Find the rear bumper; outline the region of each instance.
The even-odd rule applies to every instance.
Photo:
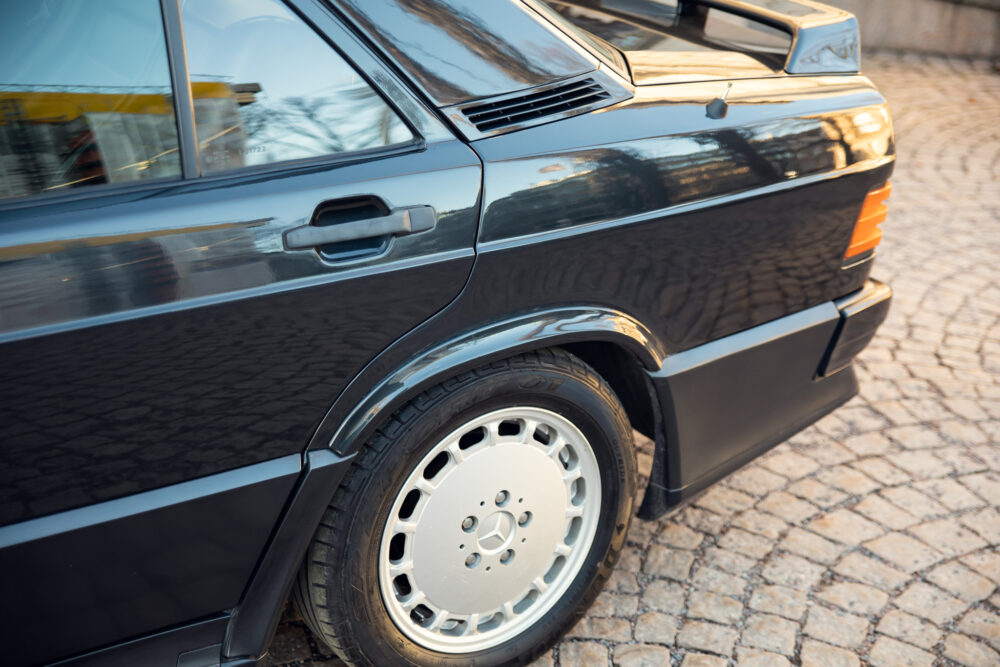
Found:
[[[859,292],[666,358],[660,370],[649,374],[660,406],[654,467],[640,515],[649,519],[687,499],[835,409],[857,393],[857,382],[850,360],[866,346],[885,317],[891,300],[891,289],[876,281],[868,281]]]

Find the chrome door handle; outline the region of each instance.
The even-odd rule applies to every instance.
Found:
[[[305,225],[284,231],[284,244],[287,249],[303,249],[355,240],[389,235],[403,236],[433,229],[436,223],[436,212],[432,206],[418,206],[402,209],[398,209],[385,216],[325,226]]]

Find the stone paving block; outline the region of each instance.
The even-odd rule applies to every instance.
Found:
[[[844,546],[833,542],[801,528],[796,527],[791,529],[787,535],[777,546],[782,549],[813,561],[828,564],[835,562],[845,550]]]
[[[807,432],[789,442],[798,453],[810,457],[822,466],[833,466],[856,459],[856,454],[842,445],[835,439],[821,435]]]
[[[877,639],[869,654],[869,662],[872,667],[931,667],[934,663],[934,654],[887,637],[883,636]]]
[[[907,482],[911,480],[911,476],[894,466],[893,466],[887,457],[879,456],[874,456],[857,460],[849,464],[853,467],[884,486],[890,486]]]
[[[722,515],[731,515],[749,508],[755,503],[754,498],[743,492],[721,486],[716,486],[707,492],[695,501],[697,506]]]
[[[705,564],[731,574],[739,576],[744,574],[756,565],[757,561],[753,559],[735,552],[715,547],[704,550],[703,559]]]
[[[880,495],[888,501],[914,516],[922,519],[944,515],[949,513],[943,505],[908,487],[896,487],[881,491]]]
[[[727,479],[727,485],[753,496],[762,496],[785,485],[788,481],[786,477],[773,473],[761,466],[752,465],[735,473]]]
[[[674,616],[658,612],[646,612],[639,616],[635,626],[634,635],[635,639],[641,642],[672,645],[676,636],[678,624],[677,620]]]
[[[819,606],[813,606],[809,610],[804,630],[805,634],[828,643],[847,648],[857,648],[863,643],[868,632],[869,624],[867,619],[851,614],[835,611]]]
[[[972,554],[961,559],[961,562],[986,577],[999,584],[1000,584],[1000,554],[989,552],[980,552],[982,553]]]
[[[806,525],[808,529],[832,540],[849,545],[855,545],[874,538],[885,533],[884,529],[877,524],[852,511],[844,509],[839,509],[813,520]]]
[[[590,610],[591,615],[599,617],[624,617],[629,618],[635,615],[638,608],[639,598],[634,595],[624,595],[605,589],[598,597],[593,604]]]
[[[945,557],[942,553],[907,535],[894,532],[863,544],[867,549],[892,564],[908,572],[912,572],[924,569],[938,562]]]
[[[559,664],[597,666],[610,665],[608,658],[608,650],[606,646],[598,642],[590,641],[565,641],[560,644],[559,651]]]
[[[804,591],[778,585],[769,585],[755,589],[749,603],[749,607],[754,610],[778,615],[793,620],[800,620],[805,613],[808,602],[807,595]]]
[[[710,535],[716,535],[722,532],[726,526],[726,518],[714,512],[697,507],[685,507],[681,512],[678,517],[684,524],[689,526],[700,532]]]
[[[906,588],[904,592],[893,600],[894,605],[914,615],[928,619],[937,625],[941,625],[949,621],[966,609],[966,605],[957,598],[948,594],[936,587],[920,582],[915,582]]]
[[[1000,473],[992,472],[993,471],[969,475],[958,478],[962,483],[974,493],[988,502],[991,506],[1000,506]]]
[[[952,510],[960,510],[983,506],[985,502],[962,485],[953,479],[944,478],[942,479],[926,480],[915,483],[913,487],[927,496],[936,500],[944,506]]]
[[[861,472],[845,465],[839,465],[834,467],[825,468],[816,474],[816,479],[828,485],[852,495],[863,495],[880,488],[880,484]]]
[[[719,546],[725,549],[737,552],[755,559],[761,559],[771,551],[774,545],[772,540],[748,532],[737,528],[730,528],[718,541]]]
[[[963,555],[987,546],[986,542],[973,532],[964,528],[952,520],[944,519],[922,524],[909,528],[908,532],[939,551],[949,556],[956,556]]]
[[[963,617],[957,625],[958,629],[966,634],[984,639],[995,648],[1000,649],[1000,616],[979,607],[970,611]]]
[[[695,590],[690,593],[686,615],[690,618],[707,620],[722,624],[736,624],[742,616],[743,604],[739,601],[729,597],[708,591]]]
[[[555,663],[554,650],[550,650],[529,664],[529,667],[554,667]]]
[[[728,663],[726,659],[708,655],[688,653],[684,657],[680,667],[727,667]]]
[[[888,429],[884,432],[890,439],[906,449],[923,449],[946,446],[948,443],[936,429],[922,425],[908,425]]]
[[[947,476],[953,471],[953,467],[946,461],[935,455],[934,451],[905,451],[892,456],[892,463],[905,471],[915,478],[930,478]]]
[[[791,664],[788,659],[780,655],[766,651],[741,646],[737,648],[737,659],[736,663],[737,667],[790,667]]]
[[[684,589],[680,584],[662,580],[658,580],[650,583],[646,586],[640,599],[640,604],[642,608],[677,614],[682,610],[685,602],[685,594]]]
[[[613,664],[617,667],[660,667],[670,664],[671,656],[669,649],[660,646],[641,644],[619,644],[614,647],[613,656]]]
[[[789,450],[781,449],[760,459],[759,464],[774,473],[786,477],[798,478],[810,474],[819,468],[820,464],[811,458]]]
[[[966,526],[992,545],[1000,545],[1000,511],[991,507],[977,512],[964,515],[960,520],[962,524]]]
[[[737,631],[728,627],[703,621],[686,621],[677,638],[677,645],[683,648],[693,649],[727,656],[731,654],[738,636]]]
[[[995,471],[1000,471],[1000,447],[997,447],[996,444],[990,444],[988,445],[982,445],[971,448],[970,452],[985,462],[988,467]]]
[[[735,597],[741,597],[748,583],[741,578],[710,567],[699,567],[692,580],[692,584],[697,588]]]
[[[808,589],[817,583],[824,573],[825,568],[810,562],[798,556],[787,554],[782,554],[773,558],[762,570],[763,577],[769,582],[783,585],[801,590]]]
[[[803,479],[785,488],[788,492],[793,494],[823,508],[828,508],[843,502],[848,496],[842,492],[838,491],[820,483],[813,479]]]
[[[744,645],[777,653],[787,656],[794,656],[796,637],[799,630],[799,625],[789,620],[773,615],[760,613],[751,615],[747,620],[746,625],[742,632],[740,640]]]
[[[568,638],[596,639],[615,641],[630,641],[632,637],[631,626],[628,620],[613,618],[599,618],[585,615],[567,634]]]
[[[642,570],[647,575],[683,581],[687,580],[695,557],[689,551],[673,549],[657,545],[649,547],[647,558]]]
[[[889,598],[887,594],[880,590],[871,586],[854,583],[839,582],[830,585],[821,590],[816,594],[818,598],[847,611],[860,615],[875,615],[885,606]]]
[[[880,496],[872,494],[866,497],[853,507],[854,511],[879,524],[886,528],[894,530],[900,530],[918,524],[920,520]]]
[[[788,528],[788,524],[782,520],[774,516],[751,509],[740,514],[732,521],[732,525],[771,540],[775,540],[781,536]]]
[[[926,579],[948,592],[968,602],[976,602],[990,596],[996,588],[996,584],[987,578],[980,575],[956,561],[950,561],[935,568],[926,575]]]
[[[966,475],[974,473],[984,473],[989,474],[989,469],[983,462],[969,452],[966,447],[956,446],[935,450],[935,454],[940,458],[947,461],[949,465],[953,468],[958,475]]]
[[[860,662],[856,655],[851,651],[806,638],[802,645],[801,656],[801,667],[860,667]]]
[[[641,571],[642,567],[642,560],[645,552],[645,548],[637,548],[633,546],[629,546],[622,550],[618,563],[618,567],[625,571],[637,573]]]
[[[616,569],[612,574],[607,584],[607,589],[621,593],[637,593],[641,591],[637,580],[635,574],[621,570]]]
[[[949,420],[938,423],[938,429],[946,441],[966,445],[988,442],[990,438],[983,430],[973,424],[956,420]]]
[[[1000,654],[988,647],[968,637],[958,634],[950,634],[945,641],[944,655],[959,664],[969,667],[994,667],[1000,663]]]
[[[865,457],[889,454],[898,449],[890,439],[882,433],[876,431],[848,437],[842,442],[845,446],[858,456]]]
[[[814,516],[821,511],[818,507],[785,492],[779,491],[770,494],[757,504],[757,509],[774,515],[788,522],[795,524],[799,523]]]
[[[672,547],[683,549],[694,549],[698,547],[704,538],[703,534],[692,529],[684,525],[675,523],[669,523],[656,535],[656,540],[661,543],[666,544]]]
[[[935,625],[914,615],[898,610],[892,610],[881,619],[876,628],[877,632],[896,638],[925,649],[930,649],[940,641],[942,633]]]

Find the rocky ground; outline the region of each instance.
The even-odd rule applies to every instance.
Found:
[[[865,72],[885,91],[894,112],[899,156],[889,217],[874,276],[892,285],[896,296],[888,320],[858,364],[862,393],[844,407],[724,481],[692,505],[655,522],[633,521],[629,545],[608,587],[584,619],[537,665],[682,665],[686,667],[745,665],[885,666],[950,664],[1000,666],[1000,335],[1000,78],[988,64],[908,55],[875,54],[866,59]],[[283,667],[340,664],[289,610],[272,645],[270,664]],[[641,461],[648,470],[652,445],[643,439]]]

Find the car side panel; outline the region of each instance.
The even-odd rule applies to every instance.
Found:
[[[835,298],[861,287],[870,266],[864,263],[851,270],[842,270],[842,258],[866,191],[886,179],[894,150],[889,118],[882,98],[863,76],[772,79],[739,83],[730,94],[730,112],[724,120],[707,119],[704,104],[725,90],[716,84],[682,84],[638,89],[635,99],[594,113],[473,143],[484,160],[484,212],[479,237],[480,259],[467,292],[471,300],[482,299],[481,289],[492,293],[497,309],[551,305],[553,294],[562,302],[583,301],[620,308],[648,326],[670,352],[683,350]],[[493,263],[518,267],[504,272]],[[496,284],[500,272],[509,278]]]
[[[459,292],[472,266],[480,175],[479,163],[466,147],[454,141],[412,154],[292,177],[178,185],[139,201],[94,200],[94,208],[60,212],[48,207],[0,212],[0,279],[7,288],[0,297],[5,332],[0,335],[0,461],[0,526],[300,452],[333,398],[373,355],[448,303]],[[387,253],[371,260],[336,264],[323,262],[313,250],[284,251],[281,232],[307,220],[319,202],[367,194],[379,196],[391,207],[428,204],[440,214],[435,230],[394,240]]]
[[[25,665],[47,662],[144,634],[152,629],[166,628],[224,612],[236,606],[300,470],[301,457],[297,454],[261,464],[0,529],[0,572],[17,573],[17,577],[4,576],[4,594],[0,598],[0,639],[4,646],[4,665]]]

